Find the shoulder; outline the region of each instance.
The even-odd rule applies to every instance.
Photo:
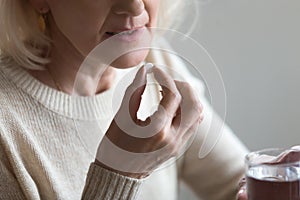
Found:
[[[1,104],[0,111],[0,116],[2,112],[6,107],[7,106],[11,95],[13,95],[13,85],[8,79],[5,75],[1,68],[3,66],[0,66],[0,106]]]
[[[19,78],[23,76],[23,74],[19,72],[23,71],[19,69],[22,68],[14,62],[10,61],[7,61],[0,58],[0,103],[5,103],[3,102],[16,96],[20,91],[19,87],[17,87],[16,82],[16,80],[21,79]]]
[[[12,81],[10,80],[9,75],[11,75],[14,70],[13,69],[17,68],[16,64],[11,63],[7,62],[4,61],[0,59],[0,94],[3,94],[8,92],[12,89],[14,85]]]
[[[15,100],[16,99],[20,96],[19,93],[17,86],[12,82],[8,76],[9,70],[12,70],[4,63],[0,61],[0,110],[0,125],[4,123],[4,121],[7,122],[15,109],[16,109]]]

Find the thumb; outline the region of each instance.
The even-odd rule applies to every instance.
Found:
[[[244,178],[242,178],[239,183],[239,188],[237,196],[237,200],[248,200],[247,192],[246,187],[246,179]]]
[[[124,110],[126,107],[129,108],[129,113],[132,119],[136,121],[137,117],[137,113],[140,106],[141,101],[143,92],[144,92],[146,85],[146,71],[144,66],[142,66],[138,71],[132,83],[130,84],[125,93],[123,105],[122,106]]]

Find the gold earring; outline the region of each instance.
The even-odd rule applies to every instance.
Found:
[[[38,25],[41,32],[45,33],[46,27],[45,17],[41,14],[40,16],[39,14],[38,21]]]

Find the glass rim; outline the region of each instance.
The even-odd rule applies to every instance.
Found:
[[[286,148],[265,148],[267,149],[263,149],[247,153],[244,160],[245,160],[245,165],[246,163],[247,167],[260,166],[288,166],[298,164],[300,164],[300,160],[298,161],[283,163],[267,163],[269,162],[264,163],[262,162],[252,163],[251,156],[258,155],[263,155],[264,152],[265,154],[266,155],[270,155],[271,152],[277,153],[278,154],[272,156],[278,156],[283,152],[286,150],[289,150]],[[269,151],[269,154],[268,153]]]

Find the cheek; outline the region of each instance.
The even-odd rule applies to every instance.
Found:
[[[149,15],[150,19],[150,24],[151,26],[155,26],[157,25],[157,21],[160,4],[160,0],[146,0],[144,1],[145,7],[145,8],[147,11]]]
[[[51,25],[54,30],[49,30],[63,35],[68,42],[78,50],[81,54],[86,55],[100,42],[99,32],[104,23],[109,11],[108,6],[110,5],[103,4],[102,1],[92,1],[72,0],[73,2],[69,2],[70,0],[61,0],[61,3],[57,2],[53,1],[50,5],[52,17],[52,21]],[[98,3],[101,2],[102,4]]]

